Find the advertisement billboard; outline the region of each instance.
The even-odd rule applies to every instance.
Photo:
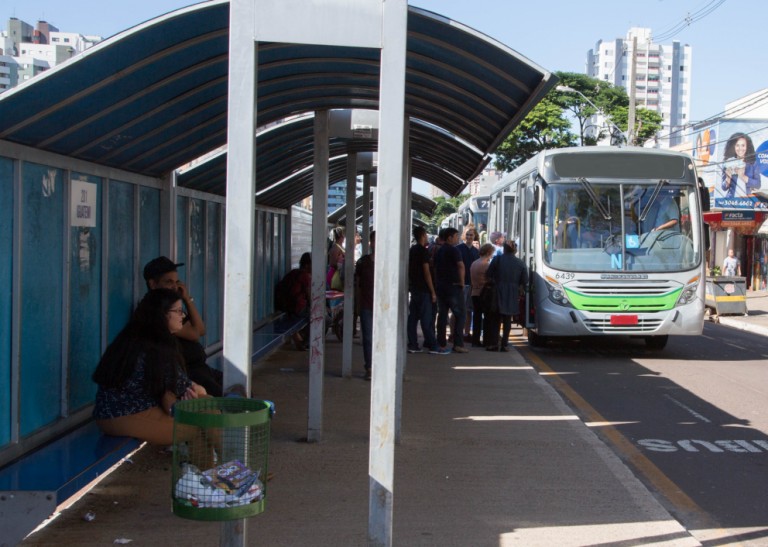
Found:
[[[748,120],[735,119],[719,121],[711,126],[699,128],[694,136],[693,156],[699,161],[698,171],[710,192],[713,209],[753,209],[768,210],[768,203],[765,199],[761,200],[755,192],[768,196],[768,127],[765,120]]]

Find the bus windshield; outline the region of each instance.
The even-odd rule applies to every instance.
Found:
[[[541,225],[545,261],[549,266],[562,270],[589,272],[610,271],[639,272],[667,272],[689,270],[700,264],[700,212],[697,205],[695,185],[671,184],[664,180],[636,182],[596,183],[582,179],[578,182],[548,184],[546,189],[543,221]]]

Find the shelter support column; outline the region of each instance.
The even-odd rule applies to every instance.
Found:
[[[363,176],[362,212],[362,231],[361,235],[362,239],[362,251],[363,255],[368,254],[370,251],[369,247],[370,229],[370,220],[371,188],[371,180],[372,174],[369,172],[365,172]]]
[[[387,0],[382,3],[382,31],[379,139],[379,164],[375,213],[377,226],[383,227],[377,232],[374,287],[373,343],[369,461],[369,516],[368,543],[372,546],[392,546],[395,418],[398,352],[406,350],[398,346],[398,334],[404,327],[399,307],[401,302],[400,294],[402,290],[400,270],[405,250],[402,246],[402,215],[407,213],[402,207],[405,188],[403,183],[405,74],[407,31],[407,4],[405,0]]]
[[[402,217],[401,253],[399,277],[401,290],[399,308],[401,325],[407,325],[408,307],[408,275],[407,271],[408,253],[410,246],[412,219],[412,182],[410,168],[408,142],[409,144],[409,125],[407,115],[404,120],[404,126],[403,141],[405,145],[403,152],[403,166],[402,183],[405,188],[402,197],[402,204],[401,208],[404,213]],[[407,333],[405,327],[398,330],[397,378],[395,413],[395,442],[399,444],[401,440],[403,386],[406,364]]]
[[[253,270],[255,230],[256,148],[257,45],[254,39],[254,3],[249,0],[231,0],[230,12],[228,103],[226,211],[225,232],[223,342],[224,371],[224,388],[229,388],[236,384],[244,384],[247,393],[251,394],[251,367],[253,320]],[[220,544],[227,547],[244,546],[247,540],[247,523],[245,519],[222,523]]]
[[[329,111],[316,111],[314,121],[314,172],[312,230],[312,275],[310,325],[309,388],[308,423],[307,442],[319,442],[322,436],[324,357],[325,350],[326,280],[327,261],[326,252],[327,227],[326,216],[328,199],[329,161]]]
[[[347,159],[346,179],[347,183],[345,208],[346,214],[345,267],[344,296],[342,363],[342,377],[349,379],[352,375],[352,350],[354,319],[354,309],[355,305],[354,298],[354,284],[356,216],[356,190],[357,168],[357,153],[350,152]]]

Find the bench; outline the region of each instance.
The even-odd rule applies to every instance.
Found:
[[[41,523],[55,512],[56,507],[61,504],[141,446],[141,441],[127,437],[114,437],[103,435],[94,422],[90,421],[23,456],[0,470],[0,521],[3,534],[2,542],[14,546]]]
[[[141,441],[127,437],[115,437],[102,434],[95,423],[91,420],[48,443],[29,452],[0,470],[0,522],[3,536],[0,540],[0,544],[15,545],[46,519],[54,513],[57,507],[141,446]],[[293,334],[299,331],[307,325],[309,319],[278,314],[254,330],[252,358],[254,362],[265,357],[278,348]]]
[[[252,363],[262,359],[277,349],[294,334],[298,332],[308,324],[308,319],[303,317],[289,316],[283,313],[277,317],[263,324],[254,331],[252,350]]]

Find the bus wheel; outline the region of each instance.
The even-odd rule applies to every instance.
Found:
[[[668,341],[668,335],[663,335],[659,336],[649,336],[645,338],[646,345],[648,349],[655,350],[660,350],[664,349]]]
[[[546,337],[541,336],[529,329],[527,329],[527,339],[530,346],[535,347],[542,347],[546,345]]]

